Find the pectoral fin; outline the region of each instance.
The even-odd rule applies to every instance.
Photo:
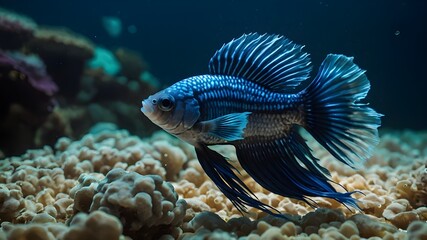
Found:
[[[200,127],[202,132],[205,132],[214,135],[227,141],[234,141],[243,139],[244,129],[246,128],[248,121],[248,117],[251,112],[244,112],[242,113],[233,113],[222,116],[211,120],[200,122]]]

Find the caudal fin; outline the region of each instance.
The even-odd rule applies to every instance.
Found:
[[[364,103],[358,101],[365,98],[370,88],[370,84],[363,70],[353,63],[353,58],[342,55],[329,54],[323,62],[316,77],[312,83],[304,90],[306,118],[306,128],[310,134],[338,160],[350,166],[354,166],[357,163],[361,163],[372,155],[372,151],[379,141],[378,132],[377,128],[381,125],[381,115]]]

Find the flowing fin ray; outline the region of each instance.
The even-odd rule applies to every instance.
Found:
[[[377,130],[381,123],[380,115],[366,104],[358,102],[366,96],[370,88],[370,83],[363,71],[357,65],[353,63],[353,58],[342,55],[329,54],[323,62],[316,77],[304,91],[305,100],[306,122],[306,128],[309,133],[338,160],[352,167],[357,164],[359,165],[365,160],[371,156],[374,148],[379,141],[378,130]]]
[[[284,218],[284,215],[280,214],[277,210],[268,205],[261,202],[257,199],[252,191],[237,177],[233,171],[234,167],[220,154],[210,149],[206,145],[200,144],[196,147],[196,153],[199,161],[203,169],[216,185],[240,212],[247,212],[247,209],[245,205],[253,207],[261,210],[275,216]]]
[[[273,35],[261,35],[255,33],[251,34],[247,34],[224,45],[215,54],[211,59],[209,65],[209,70],[211,74],[233,76],[245,79],[259,84],[270,90],[278,92],[286,92],[295,87],[308,78],[311,70],[309,54],[302,52],[303,46],[297,45],[283,36]]]
[[[318,164],[318,159],[313,156],[310,149],[303,138],[297,133],[294,127],[285,138],[266,141],[241,141],[235,144],[237,156],[241,165],[255,181],[268,190],[272,192],[280,195],[297,199],[304,201],[312,207],[316,207],[316,203],[308,197],[312,196],[332,198],[345,205],[358,209],[356,202],[351,196],[354,192],[339,193],[330,185],[329,171]]]
[[[222,116],[211,120],[205,121],[199,123],[202,130],[207,132],[227,141],[234,141],[243,139],[243,132],[248,122],[248,117],[251,112],[244,112],[242,113],[233,113]]]

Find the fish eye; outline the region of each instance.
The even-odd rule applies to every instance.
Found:
[[[172,109],[174,106],[174,98],[171,96],[169,96],[165,98],[160,98],[159,101],[159,105],[158,105],[161,110],[164,111],[168,111],[172,110]]]

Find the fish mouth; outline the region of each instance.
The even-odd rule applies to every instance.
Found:
[[[154,108],[153,107],[147,100],[143,100],[142,103],[141,111],[145,114],[150,114],[154,112]]]

